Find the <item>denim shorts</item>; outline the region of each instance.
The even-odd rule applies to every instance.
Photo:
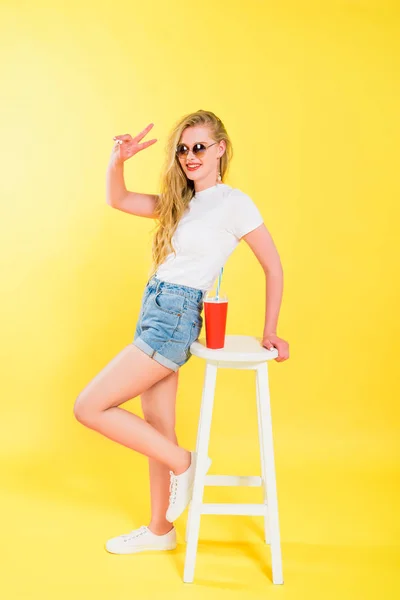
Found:
[[[134,336],[133,343],[152,358],[161,364],[175,371],[187,362],[192,355],[190,351],[190,346],[199,336],[203,323],[202,311],[205,292],[200,289],[163,281],[154,276],[147,283],[143,295],[140,310],[139,318]]]

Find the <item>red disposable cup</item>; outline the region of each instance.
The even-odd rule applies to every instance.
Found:
[[[228,298],[225,294],[218,297],[207,294],[204,300],[204,308],[206,332],[206,348],[219,349],[224,348],[225,343],[226,325],[227,320]]]

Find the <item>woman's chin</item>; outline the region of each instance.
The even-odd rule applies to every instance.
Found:
[[[187,178],[193,181],[201,181],[204,177],[204,173],[190,172],[186,172],[186,174]]]

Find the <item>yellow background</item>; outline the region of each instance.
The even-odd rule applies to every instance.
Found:
[[[175,2],[1,2],[2,75],[1,128],[1,338],[2,394],[0,428],[1,476],[1,585],[3,598],[186,598],[240,598],[353,598],[395,598],[399,557],[399,391],[398,380],[399,294],[398,251],[400,55],[398,3],[381,1],[229,1]],[[179,548],[173,553],[111,556],[102,548],[106,539],[150,521],[147,458],[114,443],[74,421],[72,409],[77,394],[114,355],[131,342],[149,267],[154,222],[112,210],[105,202],[105,174],[114,134],[137,133],[152,121],[158,142],[126,165],[126,184],[132,190],[156,194],[167,134],[181,115],[199,109],[213,110],[225,123],[235,148],[228,183],[247,192],[257,204],[281,254],[286,284],[277,334],[290,342],[291,360],[269,365],[285,585],[271,585],[269,548],[261,543],[262,518],[203,516],[194,585],[182,583],[186,513],[177,523]],[[253,374],[223,370],[219,373],[210,449],[212,473],[259,474]],[[242,242],[225,266],[223,285],[229,296],[228,334],[262,335],[265,303],[265,276],[250,249]],[[195,357],[180,372],[177,433],[181,445],[194,447],[204,365]],[[206,489],[205,501],[260,501],[262,490]],[[142,416],[138,397],[124,406]]]

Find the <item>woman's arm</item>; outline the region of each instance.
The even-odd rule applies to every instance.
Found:
[[[276,272],[268,271],[265,273],[266,277],[266,307],[265,322],[263,334],[264,337],[270,334],[277,334],[277,328],[279,315],[283,292],[283,272],[282,269]]]
[[[278,357],[274,360],[281,362],[289,358],[289,346],[287,342],[277,336],[277,330],[279,314],[283,295],[283,269],[279,255],[271,236],[264,223],[241,238],[246,241],[254,253],[263,268],[266,278],[266,309],[262,345],[269,349],[275,346],[278,350]]]
[[[106,175],[106,202],[113,208],[138,216],[150,218],[155,218],[155,212],[158,196],[147,194],[131,192],[127,190],[124,180],[124,163],[115,161],[112,157],[109,163]]]
[[[106,202],[112,207],[125,212],[138,216],[146,217],[156,219],[156,207],[158,200],[158,196],[156,195],[137,193],[128,191],[125,185],[124,178],[124,165],[125,161],[134,156],[139,152],[155,143],[158,139],[153,139],[145,142],[139,143],[150,130],[155,123],[150,123],[147,127],[134,137],[129,134],[118,135],[113,138],[115,142],[111,155],[106,176]]]
[[[249,245],[264,270],[266,277],[266,313],[265,318],[264,335],[272,332],[276,334],[279,314],[283,292],[283,270],[279,254],[272,238],[264,223],[241,238]]]

